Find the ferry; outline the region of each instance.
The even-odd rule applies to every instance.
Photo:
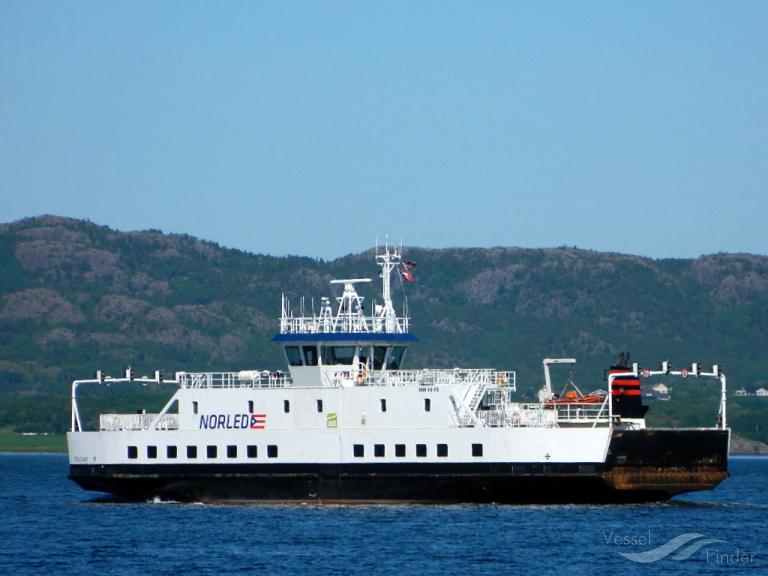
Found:
[[[160,371],[140,378],[130,370],[116,378],[97,371],[94,377],[71,383],[71,428],[68,433],[69,477],[83,488],[130,500],[311,502],[316,503],[362,503],[373,502],[616,503],[664,500],[684,492],[712,489],[726,479],[730,432],[726,418],[726,375],[717,364],[706,370],[696,364],[674,371],[666,361],[653,370],[630,362],[627,354],[606,371],[605,389],[584,394],[576,387],[558,395],[553,389],[551,372],[556,366],[574,364],[574,358],[544,358],[544,380],[535,403],[518,399],[516,372],[482,368],[404,369],[409,346],[416,342],[405,298],[399,315],[392,301],[392,277],[409,282],[416,263],[402,257],[402,248],[386,245],[376,251],[382,298],[368,310],[358,288],[372,278],[349,278],[330,281],[341,296],[321,298],[317,312],[295,306],[283,295],[278,334],[272,339],[282,350],[288,371],[258,370],[219,373],[179,372],[166,379]],[[720,382],[721,396],[715,426],[708,428],[647,428],[640,381],[653,376],[714,379]],[[158,413],[99,414],[98,429],[88,429],[77,402],[83,385],[117,385],[130,382],[172,385],[174,392]]]

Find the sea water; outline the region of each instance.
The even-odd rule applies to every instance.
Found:
[[[589,506],[429,505],[322,506],[314,505],[211,505],[168,502],[119,503],[82,490],[67,478],[68,467],[65,455],[0,454],[0,573],[14,576],[56,574],[108,576],[112,575],[161,574],[168,576],[254,574],[347,574],[426,575],[601,574],[768,574],[768,457],[735,457],[729,462],[731,477],[715,490],[685,495],[664,503]]]

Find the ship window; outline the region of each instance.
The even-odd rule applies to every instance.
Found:
[[[323,349],[323,365],[350,365],[354,362],[355,346],[325,346]]]
[[[382,412],[386,412],[387,410],[387,404],[386,399],[380,399],[380,407]]]
[[[385,455],[385,445],[381,444],[375,444],[374,447],[374,456],[377,457],[384,457]]]
[[[396,444],[395,447],[395,456],[398,457],[405,457],[406,453],[406,448],[405,444]]]
[[[248,445],[247,448],[247,457],[250,458],[257,458],[257,446],[255,445]]]
[[[416,447],[416,456],[419,457],[426,457],[427,455],[427,448],[426,444],[417,444]]]
[[[278,456],[278,446],[276,445],[268,445],[267,448],[267,454],[268,458],[277,458]]]
[[[426,412],[430,412],[431,410],[431,399],[429,398],[425,398],[424,401],[424,409]]]
[[[298,346],[286,346],[285,350],[289,366],[301,366],[302,364],[301,354]]]
[[[321,399],[317,399],[316,404],[318,413],[322,413],[323,411],[323,400]]]
[[[172,459],[176,459],[178,451],[176,446],[167,446],[166,453],[167,458]]]
[[[448,445],[446,444],[438,444],[437,447],[437,456],[440,457],[447,457],[448,455]]]
[[[248,411],[251,415],[254,411],[254,402],[251,400],[249,400],[248,403]]]
[[[192,404],[192,413],[194,414],[198,414],[199,405],[197,401],[193,401]]]
[[[193,459],[197,458],[197,446],[188,445],[187,448],[187,458]]]
[[[400,366],[405,347],[401,346],[394,346],[390,351],[387,358],[387,370],[398,370]]]
[[[207,458],[216,458],[217,456],[217,446],[213,445],[208,445],[207,448]]]
[[[147,451],[147,458],[154,459],[158,458],[157,457],[157,446],[156,446],[150,445],[152,446],[147,446],[146,453]]]
[[[475,457],[482,457],[483,455],[483,444],[475,443],[477,444],[472,444],[472,456]]]
[[[283,405],[284,411],[285,413],[289,413],[290,411],[290,401],[288,400],[284,400]]]
[[[383,366],[386,353],[387,349],[383,346],[375,346],[373,349],[373,370],[381,370]]]
[[[364,445],[360,444],[355,444],[353,447],[353,453],[355,457],[364,457]]]
[[[227,457],[230,458],[237,458],[237,446],[235,445],[228,445],[227,448]]]
[[[138,455],[138,451],[136,446],[128,446],[127,449],[127,455],[129,459],[137,459]]]
[[[316,346],[303,346],[303,350],[305,361],[305,365],[310,366],[317,366],[318,362],[317,350]]]

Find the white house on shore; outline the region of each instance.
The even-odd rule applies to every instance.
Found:
[[[759,397],[768,397],[768,390],[764,388],[760,388],[756,390],[755,395]]]
[[[672,389],[663,383],[660,383],[653,386],[652,389],[654,391],[658,394],[661,395],[668,395],[670,392],[671,390]]]

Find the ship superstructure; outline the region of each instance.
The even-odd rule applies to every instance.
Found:
[[[681,492],[712,488],[726,477],[729,434],[726,424],[725,376],[717,365],[706,373],[695,364],[687,371],[673,371],[667,363],[654,372],[629,363],[626,355],[608,371],[606,389],[584,395],[577,389],[559,396],[552,391],[550,368],[574,359],[544,359],[545,383],[535,404],[517,400],[516,372],[487,369],[403,369],[408,347],[415,341],[406,304],[398,315],[392,302],[392,274],[409,275],[399,248],[386,245],[375,256],[380,269],[382,302],[367,308],[356,287],[373,281],[368,277],[332,280],[343,289],[334,309],[329,298],[321,299],[319,311],[308,314],[282,296],[280,331],[272,340],[282,348],[289,372],[253,370],[223,373],[178,372],[166,382],[178,388],[158,414],[101,414],[98,430],[86,431],[78,407],[78,389],[82,384],[160,383],[163,375],[138,378],[129,371],[120,379],[101,375],[72,383],[72,427],[68,435],[70,477],[85,488],[129,498],[165,497],[181,500],[381,501],[616,502],[666,499]],[[646,429],[639,380],[657,374],[717,378],[723,389],[717,425],[706,429]]]

